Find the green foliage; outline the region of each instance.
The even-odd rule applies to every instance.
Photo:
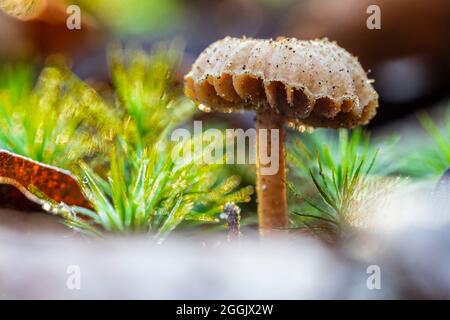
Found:
[[[90,88],[68,71],[57,67],[48,67],[43,70],[35,87],[33,89],[34,75],[34,70],[28,66],[22,65],[0,67],[0,133],[0,147],[35,160],[60,167],[68,168],[77,160],[91,156],[106,146],[107,133],[114,124],[112,112],[94,90]]]
[[[198,223],[219,222],[218,215],[223,210],[223,206],[229,202],[248,202],[253,191],[253,187],[247,187],[233,192],[240,183],[240,178],[236,175],[223,180],[220,176],[221,165],[202,165],[198,163],[196,158],[186,159],[178,159],[172,156],[176,144],[161,141],[160,147],[151,147],[145,151],[142,158],[134,157],[130,160],[120,155],[119,151],[113,152],[111,160],[111,169],[107,180],[103,179],[92,171],[88,166],[82,165],[84,177],[83,190],[95,209],[95,213],[82,208],[73,208],[74,213],[79,215],[69,215],[68,224],[88,231],[92,224],[86,225],[82,216],[86,215],[92,218],[92,223],[112,232],[147,231],[153,233],[156,239],[161,240],[176,227],[185,220]]]
[[[391,156],[397,164],[395,172],[400,175],[407,176],[417,182],[429,182],[434,181],[440,177],[446,170],[450,168],[450,104],[446,108],[437,110],[437,118],[440,120],[435,120],[427,113],[423,111],[418,114],[418,121],[424,130],[416,129],[414,124],[407,134],[402,137],[402,142],[396,149],[391,152]]]
[[[177,0],[134,0],[130,1],[116,0],[76,0],[71,2],[80,5],[82,12],[89,12],[98,20],[112,31],[121,35],[135,35],[148,37],[154,35],[159,36],[166,31],[170,31],[175,27],[182,25],[184,14],[183,1]]]
[[[179,143],[171,142],[168,135],[178,126],[191,117],[195,109],[192,102],[180,95],[179,89],[175,85],[174,71],[179,63],[179,50],[173,46],[168,48],[158,50],[150,56],[141,51],[126,51],[116,48],[111,51],[110,62],[118,112],[116,116],[121,129],[115,132],[115,146],[110,155],[110,168],[105,180],[87,165],[82,164],[80,174],[83,178],[82,188],[93,207],[94,211],[81,208],[72,208],[64,214],[67,224],[80,230],[92,233],[102,233],[101,229],[112,232],[151,232],[157,240],[162,240],[175,228],[187,220],[192,224],[216,223],[224,205],[229,202],[248,202],[253,191],[252,187],[239,188],[240,178],[235,175],[224,179],[222,166],[215,164],[211,165],[203,164],[199,159],[204,154],[182,154],[179,150],[191,150],[195,144],[204,143],[198,136]]]
[[[123,50],[119,48],[111,48],[109,56],[113,83],[115,89],[116,103],[122,111],[123,132],[118,133],[124,137],[125,141],[141,154],[145,147],[156,142],[162,133],[169,133],[175,128],[191,117],[195,110],[194,104],[182,95],[179,87],[175,85],[176,81],[174,71],[179,66],[181,49],[179,43],[174,42],[169,46],[160,46],[151,56],[140,50]]]
[[[450,166],[450,107],[448,107],[444,114],[442,122],[438,124],[425,112],[419,113],[419,120],[431,140],[431,143],[424,138],[425,144],[423,145],[416,143],[415,148],[416,149],[409,153],[411,154],[405,166],[405,171],[410,174],[417,177],[430,177],[435,178],[441,176]]]
[[[361,224],[369,209],[391,184],[370,175],[375,172],[386,172],[386,168],[378,163],[378,148],[371,144],[369,138],[362,130],[358,129],[351,132],[341,129],[337,134],[333,131],[319,130],[308,136],[304,140],[296,139],[292,144],[288,155],[295,178],[293,183],[289,183],[290,189],[300,202],[292,204],[291,211],[299,218],[300,225],[308,228],[314,232],[322,231],[333,236],[339,236],[346,227]]]
[[[20,66],[2,70],[0,88],[0,146],[14,152],[45,163],[72,169],[80,178],[80,185],[92,208],[69,207],[63,204],[53,203],[43,195],[47,210],[64,217],[66,224],[80,231],[100,235],[106,231],[119,233],[138,232],[151,232],[159,241],[185,221],[194,224],[219,222],[218,216],[227,202],[248,202],[253,191],[252,187],[239,188],[240,180],[238,176],[224,177],[223,166],[216,164],[208,165],[198,161],[202,154],[178,158],[173,155],[182,150],[193,149],[193,144],[203,143],[198,136],[178,143],[170,141],[169,134],[193,115],[195,107],[191,101],[182,96],[174,73],[180,61],[180,47],[175,43],[170,46],[157,48],[150,56],[139,50],[124,50],[114,47],[109,54],[114,91],[110,100],[103,99],[90,87],[62,67],[47,67],[40,75],[36,86],[32,89],[33,75],[31,68]],[[76,168],[74,162],[81,164]]]

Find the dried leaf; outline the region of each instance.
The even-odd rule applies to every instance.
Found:
[[[4,150],[0,150],[0,185],[10,185],[18,189],[26,198],[39,205],[44,204],[44,200],[37,196],[36,191],[43,194],[50,199],[58,203],[62,202],[69,205],[91,208],[83,194],[77,181],[70,172],[54,167],[40,163],[16,154]],[[2,194],[0,197],[0,205],[13,205],[18,203],[21,197],[17,195],[13,188],[8,188],[2,187],[0,190]],[[14,207],[22,208],[22,204],[20,203]]]

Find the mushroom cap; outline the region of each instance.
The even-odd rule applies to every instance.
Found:
[[[378,96],[361,65],[356,58],[335,43],[326,39],[307,41],[298,40],[294,38],[284,38],[277,40],[268,40],[227,37],[212,44],[202,52],[193,65],[191,70],[185,77],[185,95],[213,111],[230,112],[244,110],[253,110],[257,112],[274,111],[283,116],[292,125],[298,127],[317,127],[348,128],[366,124],[375,115],[378,104]]]

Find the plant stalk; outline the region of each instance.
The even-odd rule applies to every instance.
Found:
[[[285,139],[284,120],[279,114],[265,112],[260,112],[256,114],[256,161],[257,185],[258,209],[259,229],[261,235],[272,233],[277,230],[288,228],[288,214],[286,191],[285,144]],[[276,172],[267,174],[267,169],[272,166],[279,166]],[[278,130],[278,137],[273,137],[271,131]],[[271,154],[273,146],[274,155]],[[271,158],[270,162],[266,161]]]

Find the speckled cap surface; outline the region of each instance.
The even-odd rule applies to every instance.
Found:
[[[191,70],[185,77],[185,94],[208,109],[225,112],[231,112],[245,109],[263,112],[269,109],[284,116],[288,122],[295,126],[348,128],[366,124],[375,115],[378,104],[378,96],[364,70],[356,58],[335,43],[326,39],[307,41],[303,41],[292,38],[284,38],[277,40],[263,40],[247,38],[235,38],[227,37],[212,44],[202,52],[193,65]]]

